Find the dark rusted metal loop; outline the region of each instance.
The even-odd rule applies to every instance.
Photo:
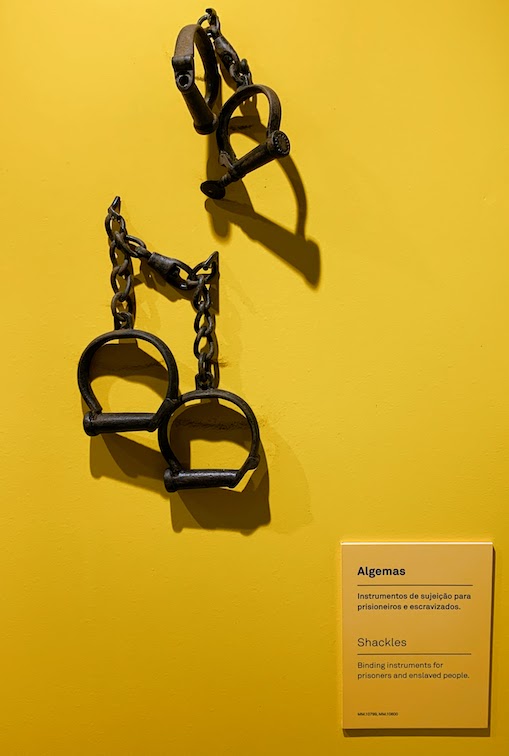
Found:
[[[197,333],[193,350],[195,355],[199,362],[199,368],[202,374],[206,371],[208,374],[207,368],[214,356],[215,346],[213,338],[214,328],[215,325],[213,319],[209,319],[207,325],[200,327]],[[200,346],[200,344],[204,338],[206,342],[205,349]]]
[[[198,19],[197,24],[201,26],[206,21],[208,22],[209,26],[205,29],[209,35],[213,37],[219,35],[221,30],[220,20],[216,11],[212,8],[207,8],[205,14]]]
[[[290,151],[290,142],[286,134],[279,130],[281,119],[281,103],[276,93],[270,88],[263,85],[252,84],[239,88],[224,105],[220,113],[216,135],[219,152],[220,163],[227,168],[227,173],[217,181],[210,180],[202,183],[201,188],[202,192],[213,199],[222,199],[225,195],[225,188],[231,183],[242,179],[245,175],[274,160],[287,156]],[[237,157],[231,145],[229,130],[230,120],[237,107],[257,94],[262,94],[267,98],[269,105],[269,113],[266,136],[266,141],[262,144],[257,146],[241,158]]]
[[[78,367],[78,386],[81,394],[90,411],[85,416],[83,422],[84,429],[87,435],[92,436],[104,433],[112,433],[142,430],[152,432],[157,428],[162,418],[178,404],[178,370],[173,354],[169,348],[163,341],[153,334],[135,329],[129,328],[121,330],[117,330],[103,334],[94,339],[85,349],[80,359]],[[163,358],[168,372],[168,385],[165,397],[156,413],[111,412],[105,413],[91,386],[90,370],[94,355],[100,348],[109,342],[119,339],[139,339],[150,343],[159,351]]]
[[[207,33],[200,24],[192,24],[184,27],[180,32],[177,38],[172,64],[174,70],[176,84],[184,99],[193,119],[194,129],[201,134],[211,134],[217,126],[217,118],[212,109],[219,93],[220,78],[213,46]],[[195,83],[195,74],[194,51],[195,45],[202,59],[205,72],[205,83],[206,91],[204,97]]]
[[[126,225],[125,220],[122,216],[117,213],[108,213],[105,219],[105,226],[106,232],[111,242],[114,239],[115,233],[123,235],[126,233]],[[112,226],[115,221],[118,224],[119,228],[116,232],[114,231]]]
[[[166,411],[159,427],[158,436],[160,449],[169,466],[164,475],[164,483],[167,491],[172,492],[184,489],[196,489],[222,487],[233,488],[237,486],[247,472],[256,469],[259,463],[260,434],[257,420],[250,406],[238,395],[223,390],[210,388],[211,389],[192,391],[181,396],[176,404]],[[172,420],[177,409],[189,402],[206,399],[214,399],[227,401],[239,408],[246,418],[251,435],[251,443],[247,458],[239,469],[197,469],[185,470],[171,448],[169,437],[169,432]]]
[[[145,244],[141,239],[126,233],[125,220],[124,222],[124,230],[122,231],[113,232],[112,240],[117,248],[121,249],[124,254],[129,257],[134,257],[138,259],[149,259],[150,253],[147,249]]]
[[[132,276],[132,271],[130,263],[130,260],[127,256],[122,263],[114,266],[114,267],[110,274],[110,281],[115,293],[120,291],[120,287],[118,285],[117,278],[121,278],[125,279],[125,286],[124,290],[126,294],[130,291],[132,282],[128,278]],[[127,272],[128,276],[125,276]]]
[[[219,266],[219,252],[214,250],[204,262],[198,263],[195,267],[191,269],[189,275],[192,279],[197,280],[199,275],[202,275],[206,284],[207,284],[218,274]],[[204,274],[199,272],[203,270],[210,271],[210,272]]]
[[[214,328],[215,324],[213,316],[209,315],[206,320],[206,324],[201,325],[202,313],[198,312],[195,317],[194,326],[197,335],[197,339],[200,340],[204,338],[208,338],[212,334],[214,333]],[[195,346],[195,356],[198,358],[201,353],[200,349]],[[209,356],[212,357],[213,353]]]
[[[134,314],[126,310],[127,311],[114,311],[112,303],[112,310],[114,318],[114,325],[117,333],[120,330],[132,329],[134,325]]]
[[[105,219],[105,229],[110,241],[113,241],[115,232],[112,227],[112,223],[115,222],[119,225],[118,233],[122,235],[126,233],[126,221],[120,213],[121,204],[121,200],[119,196],[116,196],[108,209]]]

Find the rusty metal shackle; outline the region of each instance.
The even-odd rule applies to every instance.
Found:
[[[81,394],[90,411],[85,414],[83,421],[84,430],[87,435],[92,436],[104,433],[112,433],[142,430],[152,432],[157,428],[164,414],[178,402],[178,369],[173,354],[167,345],[159,338],[153,334],[135,329],[118,329],[96,337],[85,349],[78,364],[78,386]],[[152,344],[162,355],[168,371],[168,385],[166,395],[156,413],[116,412],[103,412],[102,407],[91,387],[90,369],[94,355],[104,344],[117,339],[140,339]]]
[[[159,426],[158,437],[160,449],[169,466],[164,475],[164,482],[166,490],[170,492],[185,489],[197,489],[218,487],[235,488],[247,472],[256,468],[259,463],[260,432],[256,418],[250,406],[239,396],[230,392],[215,388],[193,390],[183,395],[166,410]],[[175,412],[182,406],[189,402],[205,399],[221,399],[229,402],[240,409],[247,421],[251,435],[251,443],[247,458],[241,467],[237,469],[184,469],[172,449],[169,440],[169,428]]]
[[[217,128],[217,117],[212,111],[219,92],[220,78],[215,52],[209,37],[203,27],[197,24],[191,24],[184,27],[178,35],[172,62],[177,87],[181,93],[193,119],[194,128],[200,134],[210,134]],[[195,74],[194,51],[196,45],[204,66],[206,91],[204,97],[195,83]]]
[[[209,180],[202,183],[200,188],[204,194],[214,199],[222,199],[225,195],[225,187],[232,183],[241,179],[247,174],[268,163],[275,159],[279,159],[288,155],[290,151],[290,141],[287,135],[279,129],[282,114],[280,101],[275,91],[264,85],[250,84],[241,87],[232,95],[224,105],[219,116],[216,135],[219,152],[219,161],[227,170],[226,174],[218,180]],[[258,94],[262,94],[267,98],[269,105],[269,112],[265,142],[255,147],[239,159],[231,146],[229,131],[230,120],[237,107]]]

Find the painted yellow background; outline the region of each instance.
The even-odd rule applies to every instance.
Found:
[[[170,59],[177,31],[204,12],[200,4],[162,1],[90,0],[85,3],[23,1],[3,4],[1,29],[2,109],[2,487],[0,535],[2,694],[0,752],[6,754],[198,755],[354,754],[503,756],[509,744],[509,604],[507,592],[509,411],[508,286],[509,262],[509,5],[501,0],[276,3],[263,0],[251,6],[223,0],[218,8],[226,35],[251,64],[255,80],[272,86],[283,100],[283,127],[292,141],[290,179],[276,163],[247,178],[224,205],[205,202],[198,185],[206,177],[207,139],[196,134],[171,77]],[[269,474],[262,469],[244,493],[167,495],[162,485],[163,465],[151,437],[142,451],[125,439],[88,439],[82,431],[82,410],[75,379],[77,359],[88,341],[111,327],[108,253],[101,221],[114,194],[121,194],[130,230],[156,249],[196,263],[216,248],[221,252],[220,314],[217,321],[222,363],[222,386],[245,396],[259,417]],[[494,540],[496,557],[491,736],[415,733],[346,737],[340,728],[339,540],[416,540]],[[138,288],[138,324],[169,341],[180,364],[182,389],[191,389],[194,372],[190,305],[157,282]],[[158,388],[102,381],[112,406],[139,408]],[[238,149],[252,141],[238,136]]]

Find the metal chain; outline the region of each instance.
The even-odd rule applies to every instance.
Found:
[[[198,372],[196,376],[196,388],[203,390],[213,388],[215,381],[213,370],[213,366],[217,361],[217,343],[215,335],[215,318],[211,311],[211,283],[210,274],[197,273],[200,269],[207,270],[212,267],[217,271],[217,253],[213,253],[205,262],[193,269],[193,276],[196,275],[198,283],[193,296],[193,305],[197,313],[194,322],[194,328],[196,335],[194,343],[194,354],[198,361]]]
[[[205,22],[209,23],[205,30],[213,43],[216,53],[231,77],[238,87],[244,86],[252,84],[252,76],[247,59],[241,59],[235,49],[227,39],[221,34],[221,26],[219,18],[216,12],[213,8],[207,8],[205,14],[198,20],[197,24],[201,26]]]
[[[194,328],[196,335],[194,343],[194,353],[198,361],[198,372],[196,376],[196,387],[203,390],[214,387],[215,380],[213,368],[217,355],[217,341],[215,337],[215,318],[211,311],[211,282],[219,275],[218,264],[218,253],[214,252],[204,261],[192,268],[180,260],[149,251],[144,241],[127,233],[126,221],[120,213],[121,197],[116,197],[109,208],[105,221],[105,226],[109,241],[110,256],[113,266],[111,277],[111,283],[114,293],[111,304],[114,319],[115,329],[133,328],[135,315],[135,300],[132,280],[133,274],[132,258],[143,259],[171,285],[182,291],[193,291],[193,305],[197,313],[194,322]]]
[[[134,327],[135,311],[135,298],[132,279],[134,275],[131,256],[118,241],[126,235],[125,219],[117,212],[116,208],[120,209],[120,198],[116,197],[109,209],[105,224],[109,242],[109,254],[113,266],[110,278],[111,285],[114,293],[111,302],[111,309],[114,320],[114,329],[130,329]]]

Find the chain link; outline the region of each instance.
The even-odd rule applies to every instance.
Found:
[[[118,241],[126,234],[125,221],[115,209],[120,207],[120,198],[116,197],[109,209],[106,219],[106,229],[109,240],[109,251],[112,267],[110,278],[111,285],[114,293],[111,302],[111,309],[113,316],[115,330],[133,328],[135,316],[135,298],[132,279],[134,275],[131,256]]]
[[[209,24],[204,28],[213,43],[217,55],[228,72],[233,81],[240,87],[252,84],[252,76],[247,59],[241,59],[233,46],[224,36],[221,32],[221,26],[219,18],[216,12],[213,8],[207,8],[205,14],[199,18],[197,24],[202,26],[205,21]]]
[[[196,335],[194,343],[194,354],[198,361],[198,372],[196,376],[196,387],[204,390],[215,386],[214,365],[217,361],[217,341],[215,335],[215,318],[211,311],[211,283],[218,274],[218,253],[214,252],[204,261],[192,268],[180,260],[149,251],[144,241],[127,233],[126,221],[120,213],[121,198],[116,197],[109,208],[105,221],[105,226],[109,241],[110,258],[113,266],[110,279],[114,294],[111,303],[111,308],[114,319],[115,329],[133,328],[135,315],[135,300],[133,284],[133,271],[132,258],[143,259],[171,285],[182,291],[193,291],[193,305],[197,313],[194,322],[194,328]]]
[[[210,36],[214,35],[217,36],[221,33],[221,27],[219,18],[217,12],[212,8],[207,8],[204,15],[203,15],[197,20],[197,25],[202,25],[206,20],[209,26],[205,29]]]
[[[198,361],[198,372],[196,376],[196,388],[203,390],[213,388],[215,384],[213,368],[217,360],[217,341],[215,335],[215,317],[211,312],[211,274],[198,273],[199,270],[207,270],[211,267],[217,274],[217,253],[213,253],[205,262],[193,269],[193,275],[197,275],[198,283],[193,296],[193,305],[196,311],[194,323],[194,328],[196,335],[194,343],[194,354]]]

